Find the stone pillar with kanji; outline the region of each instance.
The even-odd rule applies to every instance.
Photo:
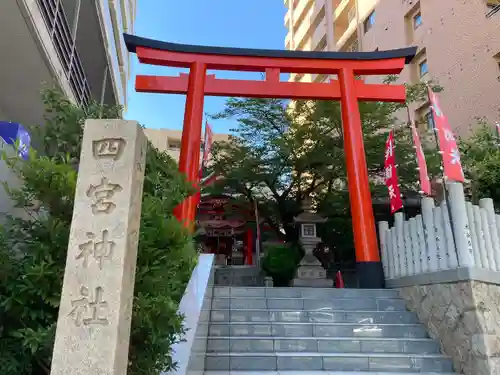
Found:
[[[305,254],[300,262],[295,279],[291,282],[294,287],[333,287],[333,280],[327,278],[327,271],[322,267],[321,263],[313,253],[316,246],[321,242],[321,238],[317,234],[317,224],[326,222],[326,219],[317,214],[312,211],[310,200],[304,200],[303,212],[293,219],[299,228],[299,241],[304,250]]]
[[[127,371],[134,285],[141,214],[141,207],[147,142],[140,125],[136,121],[113,120],[87,120],[85,124],[72,219],[51,370],[51,375],[125,375]]]

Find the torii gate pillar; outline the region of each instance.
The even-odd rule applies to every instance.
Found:
[[[366,284],[376,280],[383,281],[385,280],[380,263],[380,259],[373,210],[365,152],[361,121],[357,97],[355,89],[355,77],[352,70],[342,69],[338,74],[342,98],[341,102],[342,124],[344,140],[344,147],[353,231],[356,255],[358,279],[362,281],[363,287],[368,288]],[[364,275],[369,275],[365,283]]]

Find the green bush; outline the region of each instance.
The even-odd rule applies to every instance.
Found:
[[[459,145],[462,158],[462,164],[466,178],[470,181],[466,186],[466,190],[471,200],[474,204],[478,204],[479,200],[483,198],[492,198],[498,211],[500,204],[500,148],[498,136],[494,125],[480,121],[476,126],[473,133],[468,138],[460,139]]]
[[[31,375],[49,374],[51,358],[67,250],[82,135],[82,126],[86,118],[119,118],[121,109],[104,107],[94,104],[85,112],[71,103],[55,90],[46,90],[43,95],[46,108],[46,120],[44,126],[30,128],[40,155],[32,151],[28,161],[22,163],[16,158],[6,160],[9,165],[24,181],[23,187],[18,190],[7,189],[18,206],[24,208],[29,219],[10,217],[0,229],[0,368],[2,374]],[[149,144],[147,154],[131,336],[128,375],[156,375],[173,367],[170,351],[171,345],[182,338],[182,317],[177,314],[177,308],[196,260],[196,254],[191,238],[171,215],[174,206],[188,194],[188,185],[177,171],[176,164],[167,154],[160,152]]]
[[[278,244],[276,245],[267,245],[265,249],[265,254],[262,263],[262,268],[266,274],[268,276],[272,277],[274,286],[280,287],[289,286],[290,281],[294,278],[299,262],[300,262],[302,253],[299,246],[293,245]]]

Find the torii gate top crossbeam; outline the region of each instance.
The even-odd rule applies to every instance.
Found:
[[[282,73],[298,73],[335,74],[343,68],[351,68],[356,75],[374,75],[397,74],[414,58],[417,48],[413,47],[384,51],[362,52],[329,52],[234,48],[204,46],[179,44],[144,38],[124,33],[125,42],[129,52],[136,53],[141,63],[187,68],[193,63],[196,55],[196,61],[204,63],[207,69],[218,70],[230,70],[263,72],[267,69],[276,68]]]
[[[316,52],[252,49],[213,47],[177,44],[155,40],[124,34],[124,38],[129,51],[137,55],[141,63],[156,65],[189,68],[195,63],[203,65],[203,69],[265,72],[266,76],[264,81],[252,80],[218,79],[212,74],[207,75],[203,89],[206,96],[241,96],[245,97],[329,100],[340,100],[341,96],[339,81],[331,79],[328,83],[308,82],[280,82],[280,73],[307,73],[332,75],[346,69],[355,75],[379,75],[400,73],[405,64],[409,63],[416,53],[416,47],[385,51],[363,52]],[[136,91],[143,92],[173,94],[188,94],[188,74],[182,74],[178,77],[141,75],[136,76]],[[357,100],[405,102],[405,86],[397,85],[366,84],[362,81],[355,81],[355,88]]]

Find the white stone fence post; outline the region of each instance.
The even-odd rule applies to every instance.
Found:
[[[422,198],[420,214],[405,221],[402,213],[396,213],[394,219],[394,226],[390,227],[387,222],[378,222],[379,234],[383,267],[386,280],[460,268],[478,268],[495,272],[500,271],[500,215],[495,214],[495,210],[492,199],[486,198],[480,200],[478,206],[466,201],[462,184],[453,182],[447,184],[448,199],[436,207],[433,198],[426,197]]]

